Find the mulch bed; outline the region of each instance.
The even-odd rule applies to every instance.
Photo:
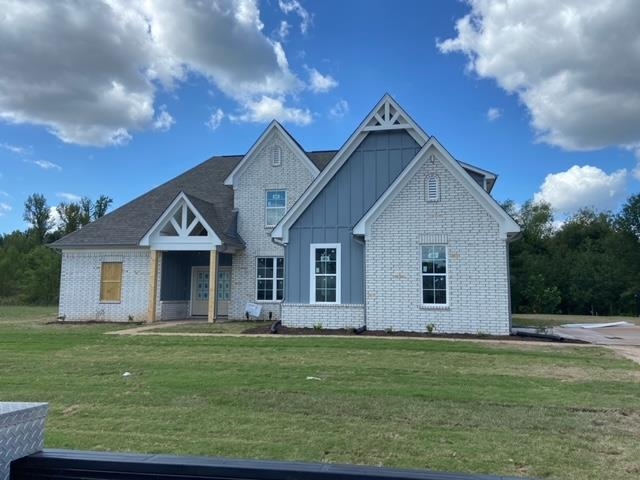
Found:
[[[465,339],[482,340],[504,340],[530,342],[551,342],[556,343],[560,341],[552,338],[532,337],[527,337],[516,335],[505,335],[501,336],[489,335],[458,334],[431,333],[395,331],[371,331],[367,330],[357,335],[353,329],[330,329],[296,328],[286,327],[280,325],[277,329],[277,334],[282,335],[344,336],[355,336],[398,337],[431,338]],[[242,333],[247,334],[267,334],[271,333],[271,325],[265,325],[244,330]],[[563,339],[561,343],[569,343],[582,344],[589,343],[579,340],[567,339]]]

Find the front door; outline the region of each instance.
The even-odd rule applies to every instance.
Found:
[[[228,310],[230,297],[231,277],[231,267],[220,267],[218,273],[217,296],[217,316],[228,316]]]
[[[208,314],[209,292],[209,266],[203,267],[193,267],[192,270],[191,295],[191,316],[205,316]]]

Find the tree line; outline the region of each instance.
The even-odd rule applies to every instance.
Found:
[[[60,253],[46,245],[105,215],[112,202],[108,196],[102,195],[93,201],[85,196],[78,201],[62,202],[55,207],[58,219],[54,218],[46,199],[42,194],[34,193],[25,200],[23,218],[28,226],[24,231],[17,230],[11,233],[0,235],[0,304],[36,304],[49,305],[58,303],[61,260]]]
[[[518,209],[512,201],[504,202],[503,207],[519,224],[522,230],[521,239],[510,244],[510,264],[512,311],[516,313],[553,313],[599,315],[638,315],[640,307],[640,194],[630,196],[618,214],[586,208],[580,210],[558,226],[554,222],[553,212],[549,204],[528,201]]]

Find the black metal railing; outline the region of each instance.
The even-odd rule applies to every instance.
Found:
[[[272,461],[238,460],[215,458],[91,452],[48,449],[12,462],[10,470],[10,480],[153,480],[337,480],[481,480],[516,479],[512,477],[505,477],[470,474],[461,474],[416,470],[395,469],[348,465],[322,464]]]

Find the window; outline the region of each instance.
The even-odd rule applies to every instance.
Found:
[[[310,284],[311,288],[310,297],[311,303],[340,303],[340,266],[341,262],[340,251],[340,244],[311,244],[311,280]]]
[[[103,262],[101,265],[100,302],[110,302],[119,303],[121,300],[122,274],[122,262]]]
[[[283,299],[284,279],[284,258],[280,257],[257,257],[257,300],[268,301],[278,301]]]
[[[286,208],[286,191],[281,190],[266,191],[266,226],[275,226],[282,217],[284,216]]]
[[[426,245],[421,247],[422,267],[422,303],[428,305],[447,305],[447,253],[446,246],[442,245]]]
[[[435,202],[439,201],[439,178],[434,175],[429,175],[426,180],[426,198],[428,202]]]

